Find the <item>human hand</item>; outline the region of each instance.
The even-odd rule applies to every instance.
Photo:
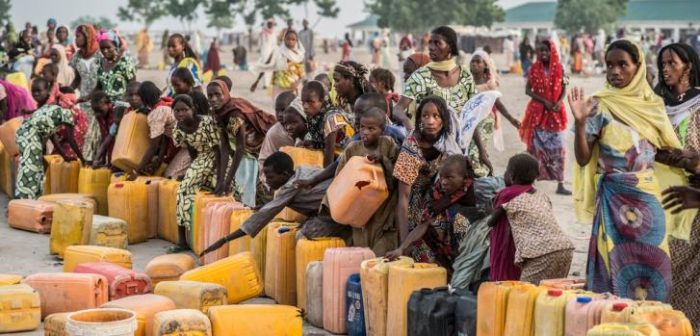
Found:
[[[670,210],[672,214],[677,214],[687,209],[695,209],[700,208],[700,189],[698,189],[686,186],[675,186],[667,189],[662,192],[663,198],[662,202],[665,209]]]
[[[296,181],[294,185],[298,188],[304,189],[308,189],[314,186],[315,184],[313,180],[314,179],[309,178],[307,179],[300,179],[297,181]]]
[[[254,92],[257,88],[258,82],[260,82],[256,80],[251,86],[250,89],[251,92]]]
[[[492,164],[488,155],[484,150],[483,152],[479,154],[479,159],[483,165],[484,164],[487,167],[489,171],[488,176],[493,176],[493,173],[494,169]]]
[[[394,250],[390,251],[389,251],[385,254],[385,258],[391,261],[394,260],[398,259],[399,257],[403,256],[403,251],[401,247],[398,248]]]
[[[558,103],[553,104],[551,110],[555,112],[559,112],[559,111],[561,107],[561,102],[556,102]]]
[[[200,253],[199,258],[203,257],[207,254],[215,251],[222,247],[223,245],[227,243],[227,242],[226,238],[222,238],[217,241],[208,247],[203,251]]]
[[[591,100],[585,98],[584,92],[583,88],[577,87],[573,87],[570,91],[567,99],[571,108],[572,115],[577,122],[584,122],[589,116],[593,108],[593,104]]]

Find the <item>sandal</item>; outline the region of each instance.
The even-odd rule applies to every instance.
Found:
[[[167,248],[166,251],[168,254],[172,254],[177,253],[186,252],[190,250],[188,246],[178,245],[174,245]]]

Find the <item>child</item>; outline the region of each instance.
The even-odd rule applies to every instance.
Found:
[[[202,93],[194,91],[187,95],[176,95],[173,104],[173,112],[177,122],[177,127],[173,133],[175,144],[182,148],[187,148],[192,161],[184,176],[177,193],[177,206],[176,210],[178,229],[178,243],[168,251],[172,253],[180,252],[187,249],[186,233],[191,225],[191,212],[194,205],[195,194],[201,190],[213,191],[218,169],[218,158],[220,139],[216,124],[213,118],[206,114],[209,108],[206,104],[206,98]]]
[[[256,195],[256,204],[260,205],[268,202],[273,198],[269,191],[265,186],[264,175],[262,171],[263,164],[266,158],[284,146],[294,146],[294,140],[286,131],[282,123],[285,110],[296,97],[292,92],[284,92],[275,99],[275,110],[277,122],[269,129],[260,148],[260,152],[258,156],[258,167],[259,171],[258,178],[258,183]]]
[[[420,222],[409,234],[397,249],[386,254],[387,258],[395,258],[407,252],[418,262],[425,262],[436,263],[445,268],[450,279],[453,273],[453,264],[458,256],[460,244],[465,237],[470,225],[470,219],[467,214],[467,207],[475,205],[477,192],[474,187],[474,172],[464,155],[451,155],[443,162],[432,188],[423,198],[419,200],[422,211]]]
[[[299,188],[295,183],[301,179],[307,179],[318,173],[320,169],[306,166],[302,166],[294,170],[294,164],[291,157],[283,152],[276,152],[269,156],[264,163],[263,170],[267,183],[271,190],[276,191],[272,201],[264,205],[241,225],[241,228],[214,243],[202,252],[202,256],[219,248],[228,242],[247,235],[254,238],[281,211],[287,207],[300,213],[310,218],[302,226],[302,234],[307,230],[306,226],[319,227],[319,223],[326,228],[322,232],[317,232],[316,237],[329,236],[348,237],[349,227],[333,223],[328,214],[318,214],[321,203],[332,180],[328,179],[308,188]]]
[[[386,69],[381,68],[377,68],[371,71],[369,79],[370,84],[375,92],[382,94],[385,98],[388,106],[393,110],[393,104],[397,103],[399,99],[399,95],[394,92],[395,78],[392,72]]]
[[[111,149],[113,148],[114,140],[117,134],[119,125],[124,115],[131,112],[146,113],[143,109],[143,102],[138,94],[138,90],[140,86],[140,82],[135,81],[128,83],[124,99],[128,102],[129,106],[119,105],[113,104],[106,95],[100,94],[95,100],[93,111],[100,115],[112,115],[109,127],[106,132],[92,163],[93,168],[110,165]]]
[[[490,257],[491,262],[490,281],[517,280],[530,282],[536,285],[542,280],[567,277],[572,260],[574,247],[572,243],[561,230],[554,216],[551,203],[546,193],[535,189],[533,185],[539,175],[539,163],[534,157],[526,153],[514,155],[509,161],[505,174],[506,188],[499,192],[494,201],[494,211],[488,225],[494,227],[490,239],[491,252]]]
[[[297,141],[305,138],[308,132],[307,124],[308,118],[302,105],[303,104],[298,97],[291,102],[282,115],[282,124],[288,136]]]
[[[78,99],[73,89],[66,86],[59,89],[59,94],[56,105],[69,110],[72,112],[74,121],[73,132],[73,137],[79,149],[83,147],[85,135],[87,129],[87,119],[83,111],[78,107],[77,102]],[[68,141],[67,143],[66,129],[64,127],[56,133],[61,144],[63,152],[68,156],[72,158],[77,158],[76,154],[72,149]],[[54,154],[58,154],[60,152],[55,147]]]
[[[61,156],[67,161],[72,160],[63,151],[56,134],[64,126],[66,130],[66,140],[78,158],[84,162],[82,154],[75,141],[73,134],[74,119],[71,111],[56,105],[46,105],[49,95],[49,84],[44,78],[36,78],[32,84],[32,95],[40,108],[33,113],[30,118],[24,121],[18,130],[16,136],[19,153],[19,163],[16,181],[15,197],[19,199],[37,199],[42,193],[44,174],[43,156],[46,151],[45,144],[49,138]]]
[[[169,56],[173,58],[173,63],[169,71],[166,82],[168,86],[166,90],[166,96],[172,97],[175,93],[174,89],[171,85],[171,78],[174,72],[179,68],[183,68],[190,72],[195,83],[194,87],[201,87],[201,81],[200,76],[202,72],[198,56],[195,51],[191,48],[186,39],[182,34],[173,34],[168,38],[167,45],[167,51]]]
[[[49,104],[56,104],[57,100],[60,93],[59,91],[60,87],[58,81],[57,83],[57,78],[59,70],[58,65],[53,63],[47,63],[42,69],[41,73],[41,77],[47,81],[49,86],[49,97],[46,103]]]
[[[388,116],[389,112],[388,105],[381,93],[371,92],[364,94],[357,99],[353,107],[353,111],[355,115],[355,119],[359,120],[365,111],[373,108],[377,108],[384,112],[385,116]],[[405,139],[405,129],[402,127],[388,123],[388,117],[386,117],[387,125],[385,126],[383,135],[387,136],[393,139],[399,147]],[[360,139],[360,134],[358,133],[353,136],[351,140],[354,141]],[[354,126],[359,129],[359,125]]]
[[[185,68],[176,68],[172,73],[170,80],[171,87],[176,95],[179,94],[187,94],[191,92],[195,86],[195,81],[189,69]]]

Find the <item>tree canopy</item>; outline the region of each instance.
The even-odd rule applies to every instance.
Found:
[[[490,27],[493,23],[502,21],[504,17],[504,10],[496,4],[496,0],[444,0],[436,1],[414,0],[368,0],[366,4],[369,11],[379,17],[379,26],[383,28],[390,28],[397,31],[408,32],[423,32],[437,26],[454,24],[459,25],[486,26]]]
[[[613,24],[621,17],[625,15],[627,6],[628,0],[559,0],[557,4],[557,10],[555,18],[555,22],[556,26],[571,33],[583,30],[589,33],[594,33],[601,29],[609,26]]]
[[[166,7],[166,2],[163,0],[129,0],[127,6],[120,6],[117,14],[120,19],[126,21],[140,21],[148,28],[152,23],[168,14]]]
[[[0,25],[4,26],[9,23],[11,18],[10,13],[11,7],[11,0],[0,0]]]
[[[104,17],[95,18],[95,17],[89,15],[85,15],[77,18],[71,22],[71,27],[76,27],[83,24],[90,24],[109,29],[118,26],[108,18]]]

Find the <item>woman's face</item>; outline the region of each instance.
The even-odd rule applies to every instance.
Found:
[[[421,134],[433,137],[437,137],[441,133],[443,126],[443,121],[440,113],[437,106],[433,103],[428,103],[424,105],[421,115]]]
[[[479,56],[473,56],[470,62],[470,70],[472,74],[479,74],[479,75],[484,73],[486,68],[486,64],[483,59]]]
[[[405,82],[412,74],[414,72],[417,70],[417,66],[410,58],[405,61],[403,65],[404,78]]]
[[[626,87],[633,79],[639,67],[638,64],[634,63],[630,54],[623,50],[619,49],[612,49],[606,54],[607,76],[607,81],[614,87],[620,89]]]
[[[79,48],[85,48],[86,46],[86,40],[85,36],[82,32],[78,31],[77,33],[76,31],[75,40],[76,46]]]
[[[537,48],[537,58],[543,62],[549,62],[550,58],[550,52],[549,48],[546,44],[542,43],[540,43]]]
[[[296,48],[297,44],[297,34],[293,33],[289,33],[285,35],[284,41],[285,45],[288,49],[292,49]]]
[[[211,85],[207,87],[207,94],[211,108],[215,111],[221,109],[224,104],[224,94],[221,88],[217,85]]]
[[[319,96],[317,92],[309,90],[303,91],[301,98],[305,114],[309,117],[313,117],[321,113],[321,110],[323,106],[323,101]]]
[[[56,33],[56,37],[58,41],[62,43],[66,41],[68,37],[68,31],[65,27],[61,27],[57,29]]]
[[[450,59],[453,55],[451,53],[451,48],[444,36],[437,34],[431,34],[428,46],[429,51],[429,55],[432,61],[438,62],[443,61]]]
[[[173,112],[176,119],[178,123],[187,122],[191,122],[194,118],[194,113],[193,109],[182,101],[178,101],[173,107]]]
[[[48,99],[49,95],[49,91],[45,84],[37,84],[36,85],[32,85],[32,96],[36,102],[40,105],[44,105]]]
[[[168,55],[173,58],[176,58],[182,54],[184,50],[184,46],[182,42],[177,38],[173,38],[171,37],[168,41],[167,47]]]
[[[171,76],[171,85],[176,94],[186,94],[190,92],[192,88],[189,84],[177,77],[173,76],[172,78]]]
[[[52,62],[58,64],[60,61],[60,55],[57,49],[51,49],[49,56]]]
[[[690,65],[683,62],[676,52],[675,52],[669,48],[663,52],[661,61],[662,69],[659,69],[663,77],[662,78],[665,84],[669,87],[674,87],[681,83],[684,78],[690,71]]]
[[[100,50],[104,58],[108,60],[115,60],[118,56],[118,50],[113,42],[108,40],[104,40],[100,42],[99,47],[100,45]]]
[[[335,86],[337,94],[343,97],[347,97],[352,88],[352,80],[349,78],[345,78],[342,74],[337,71],[335,71],[333,75],[334,77]]]
[[[284,116],[282,120],[282,124],[284,128],[288,135],[294,139],[303,139],[307,132],[306,122],[298,113],[289,111],[285,111]]]

